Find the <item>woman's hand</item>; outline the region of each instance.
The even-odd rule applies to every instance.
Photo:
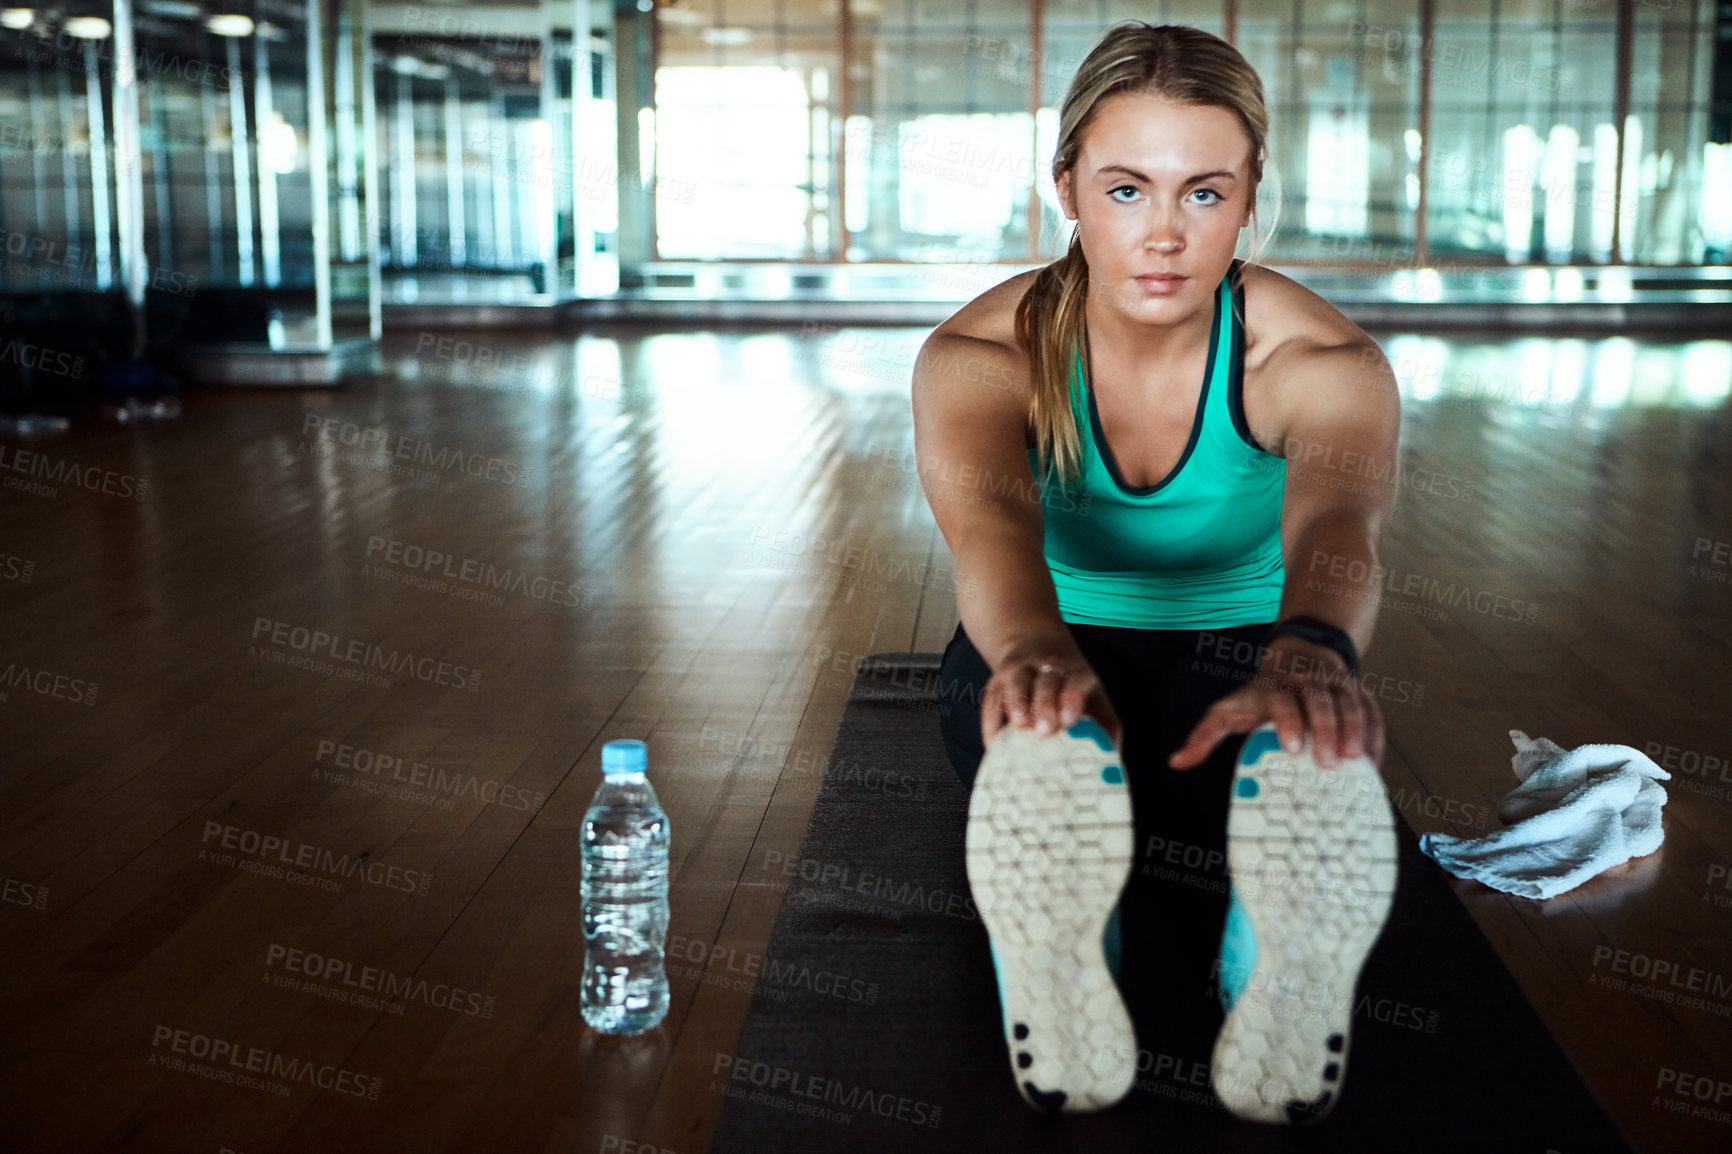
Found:
[[[1055,646],[1027,646],[1007,657],[987,682],[982,698],[981,729],[984,746],[989,747],[998,731],[1007,726],[1032,728],[1043,736],[1068,727],[1084,716],[1091,717],[1106,730],[1116,749],[1122,744],[1122,726],[1097,676],[1077,651],[1064,651]]]
[[[1313,736],[1315,756],[1321,765],[1332,768],[1340,758],[1368,757],[1375,764],[1381,762],[1385,737],[1384,722],[1376,702],[1350,674],[1343,659],[1334,650],[1285,635],[1268,645],[1256,677],[1246,686],[1220,699],[1205,713],[1182,747],[1169,758],[1170,767],[1183,771],[1201,765],[1226,735],[1247,733],[1272,720],[1284,750],[1300,752],[1307,731]]]

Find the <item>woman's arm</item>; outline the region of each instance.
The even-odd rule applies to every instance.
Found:
[[[1026,449],[1029,400],[1026,360],[1000,343],[944,331],[942,327],[924,343],[914,369],[912,395],[917,466],[933,515],[954,559],[957,587],[973,591],[958,600],[963,627],[993,673],[982,699],[981,731],[986,744],[1007,721],[1045,733],[1069,725],[1085,714],[1099,721],[1117,744],[1121,735],[1118,719],[1062,618],[1043,550],[1044,523],[1038,487],[1031,472]]]
[[[1369,648],[1378,612],[1381,577],[1376,550],[1393,509],[1398,488],[1399,392],[1392,370],[1377,344],[1366,338],[1343,345],[1302,347],[1274,354],[1263,371],[1281,383],[1272,415],[1287,469],[1281,520],[1285,577],[1280,617],[1309,616],[1345,630],[1361,655]],[[1333,764],[1337,756],[1381,758],[1385,733],[1380,711],[1335,650],[1287,634],[1269,643],[1254,682],[1215,703],[1169,763],[1180,770],[1200,764],[1221,739],[1273,720],[1284,747],[1297,751],[1309,729],[1322,764]]]

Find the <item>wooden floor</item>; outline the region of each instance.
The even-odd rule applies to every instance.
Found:
[[[856,660],[872,651],[941,650],[957,620],[948,558],[913,476],[906,373],[921,331],[650,333],[623,330],[575,339],[404,333],[389,338],[385,379],[335,392],[197,392],[180,420],[131,428],[88,423],[47,439],[0,438],[0,1150],[491,1151],[704,1150],[723,1099],[712,1072],[735,1044],[782,893],[772,862],[797,853]],[[1459,894],[1621,1129],[1641,1152],[1725,1149],[1732,1140],[1732,784],[1727,656],[1732,647],[1732,413],[1727,346],[1536,340],[1484,347],[1393,336],[1391,357],[1452,366],[1440,378],[1414,373],[1403,438],[1410,481],[1385,548],[1391,590],[1367,667],[1380,675],[1392,743],[1383,768],[1395,801],[1418,831],[1489,832],[1512,778],[1508,731],[1649,749],[1674,769],[1661,852],[1540,905],[1459,883]],[[597,1038],[579,1017],[578,825],[598,780],[601,742],[643,737],[672,829],[673,1004],[663,1028],[640,1039]],[[467,373],[477,356],[509,370]]]

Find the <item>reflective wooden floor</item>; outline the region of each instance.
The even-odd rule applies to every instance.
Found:
[[[604,1151],[636,1142],[689,1154],[704,1150],[723,1097],[710,1080],[717,1054],[730,1054],[751,998],[737,974],[768,942],[782,893],[766,863],[797,852],[857,658],[872,651],[941,650],[957,619],[948,558],[914,478],[906,380],[922,330],[600,333],[578,338],[404,332],[389,338],[386,378],[334,393],[204,392],[188,396],[182,420],[0,443],[0,1149]],[[1732,639],[1732,344],[1575,340],[1484,344],[1388,336],[1407,400],[1403,496],[1385,550],[1388,597],[1367,668],[1379,675],[1392,739],[1384,770],[1396,803],[1417,830],[1485,833],[1512,778],[1508,731],[1645,748],[1673,771],[1662,851],[1541,905],[1458,884],[1464,901],[1622,1130],[1640,1151],[1723,1150],[1732,1132],[1732,752],[1726,670]],[[673,1005],[663,1028],[637,1040],[596,1038],[579,1017],[578,826],[598,779],[601,742],[644,737],[673,831]]]

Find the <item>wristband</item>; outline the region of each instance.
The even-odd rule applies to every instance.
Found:
[[[1334,625],[1316,618],[1307,616],[1295,616],[1276,623],[1264,638],[1263,645],[1266,646],[1276,638],[1283,635],[1294,635],[1306,641],[1332,649],[1342,656],[1350,673],[1354,676],[1358,675],[1358,654],[1352,638],[1343,630]]]

